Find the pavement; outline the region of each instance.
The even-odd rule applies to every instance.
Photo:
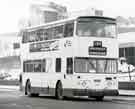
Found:
[[[122,95],[125,96],[123,95],[128,96],[134,96],[135,98],[135,90],[119,90],[119,95],[122,96]]]
[[[0,85],[0,90],[4,89],[13,90],[19,90],[19,86],[12,86],[4,85]]]

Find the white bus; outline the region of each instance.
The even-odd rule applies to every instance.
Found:
[[[117,79],[118,59],[118,47],[116,25],[116,20],[112,18],[95,16],[80,16],[80,17],[62,20],[49,23],[33,27],[30,27],[23,30],[22,42],[21,49],[22,75],[22,83],[23,91],[29,96],[43,94],[49,94],[57,97],[57,99],[61,99],[65,96],[84,96],[93,97],[99,100],[103,100],[104,96],[113,95],[118,95],[118,83]]]

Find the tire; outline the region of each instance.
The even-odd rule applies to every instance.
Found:
[[[31,97],[32,96],[31,89],[31,85],[30,81],[27,81],[26,85],[26,89],[25,87],[26,91],[25,92],[27,96]]]
[[[104,97],[105,96],[99,96],[95,97],[97,101],[103,101]]]
[[[59,82],[58,83],[56,86],[56,91],[55,95],[58,100],[62,100],[63,98],[63,91],[62,84],[63,83]]]

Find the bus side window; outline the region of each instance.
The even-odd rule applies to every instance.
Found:
[[[26,71],[27,66],[26,68],[26,62],[24,60],[23,65],[23,72],[27,72]]]
[[[41,72],[41,60],[34,60],[33,62],[34,68],[34,72]]]
[[[73,74],[73,59],[71,58],[67,58],[67,66],[66,70],[67,74]]]
[[[49,35],[47,29],[45,29],[44,32],[44,40],[48,40],[49,38],[48,39]]]
[[[42,41],[43,39],[43,29],[38,29],[40,30],[37,30],[36,36],[37,34],[38,41]]]
[[[42,72],[46,72],[46,61],[47,60],[43,59],[42,64]]]
[[[28,41],[28,32],[23,32],[22,38],[23,36],[22,43],[27,43]]]
[[[50,58],[46,58],[46,73],[48,73],[52,72],[52,64],[53,66],[52,59]]]
[[[68,23],[70,24],[66,24],[65,27],[64,33],[64,37],[69,37],[73,36],[74,27],[74,23]]]
[[[31,32],[29,32],[29,42],[34,42],[35,40],[35,35],[33,31]]]
[[[54,28],[54,32],[55,30],[54,34],[54,38],[62,38],[63,36],[63,25],[59,26],[58,26]]]
[[[34,67],[32,63],[25,64],[27,65],[27,72],[33,72],[34,71]]]
[[[48,40],[51,40],[54,32],[53,29],[54,28],[49,28],[49,30],[48,28],[46,32],[48,32],[45,34],[49,35],[47,37]]]
[[[61,58],[56,58],[56,63],[55,68],[56,72],[61,72]]]

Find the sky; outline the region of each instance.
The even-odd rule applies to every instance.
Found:
[[[69,12],[82,10],[90,7],[94,7],[94,8],[103,10],[104,11],[104,15],[107,16],[114,17],[118,16],[129,17],[135,17],[135,1],[133,0],[43,0],[46,1],[51,1],[61,5],[66,6]],[[27,18],[29,15],[29,7],[32,0],[1,0],[0,3],[0,33],[11,32],[15,32],[19,30],[18,27],[18,22],[21,20],[19,19]]]

